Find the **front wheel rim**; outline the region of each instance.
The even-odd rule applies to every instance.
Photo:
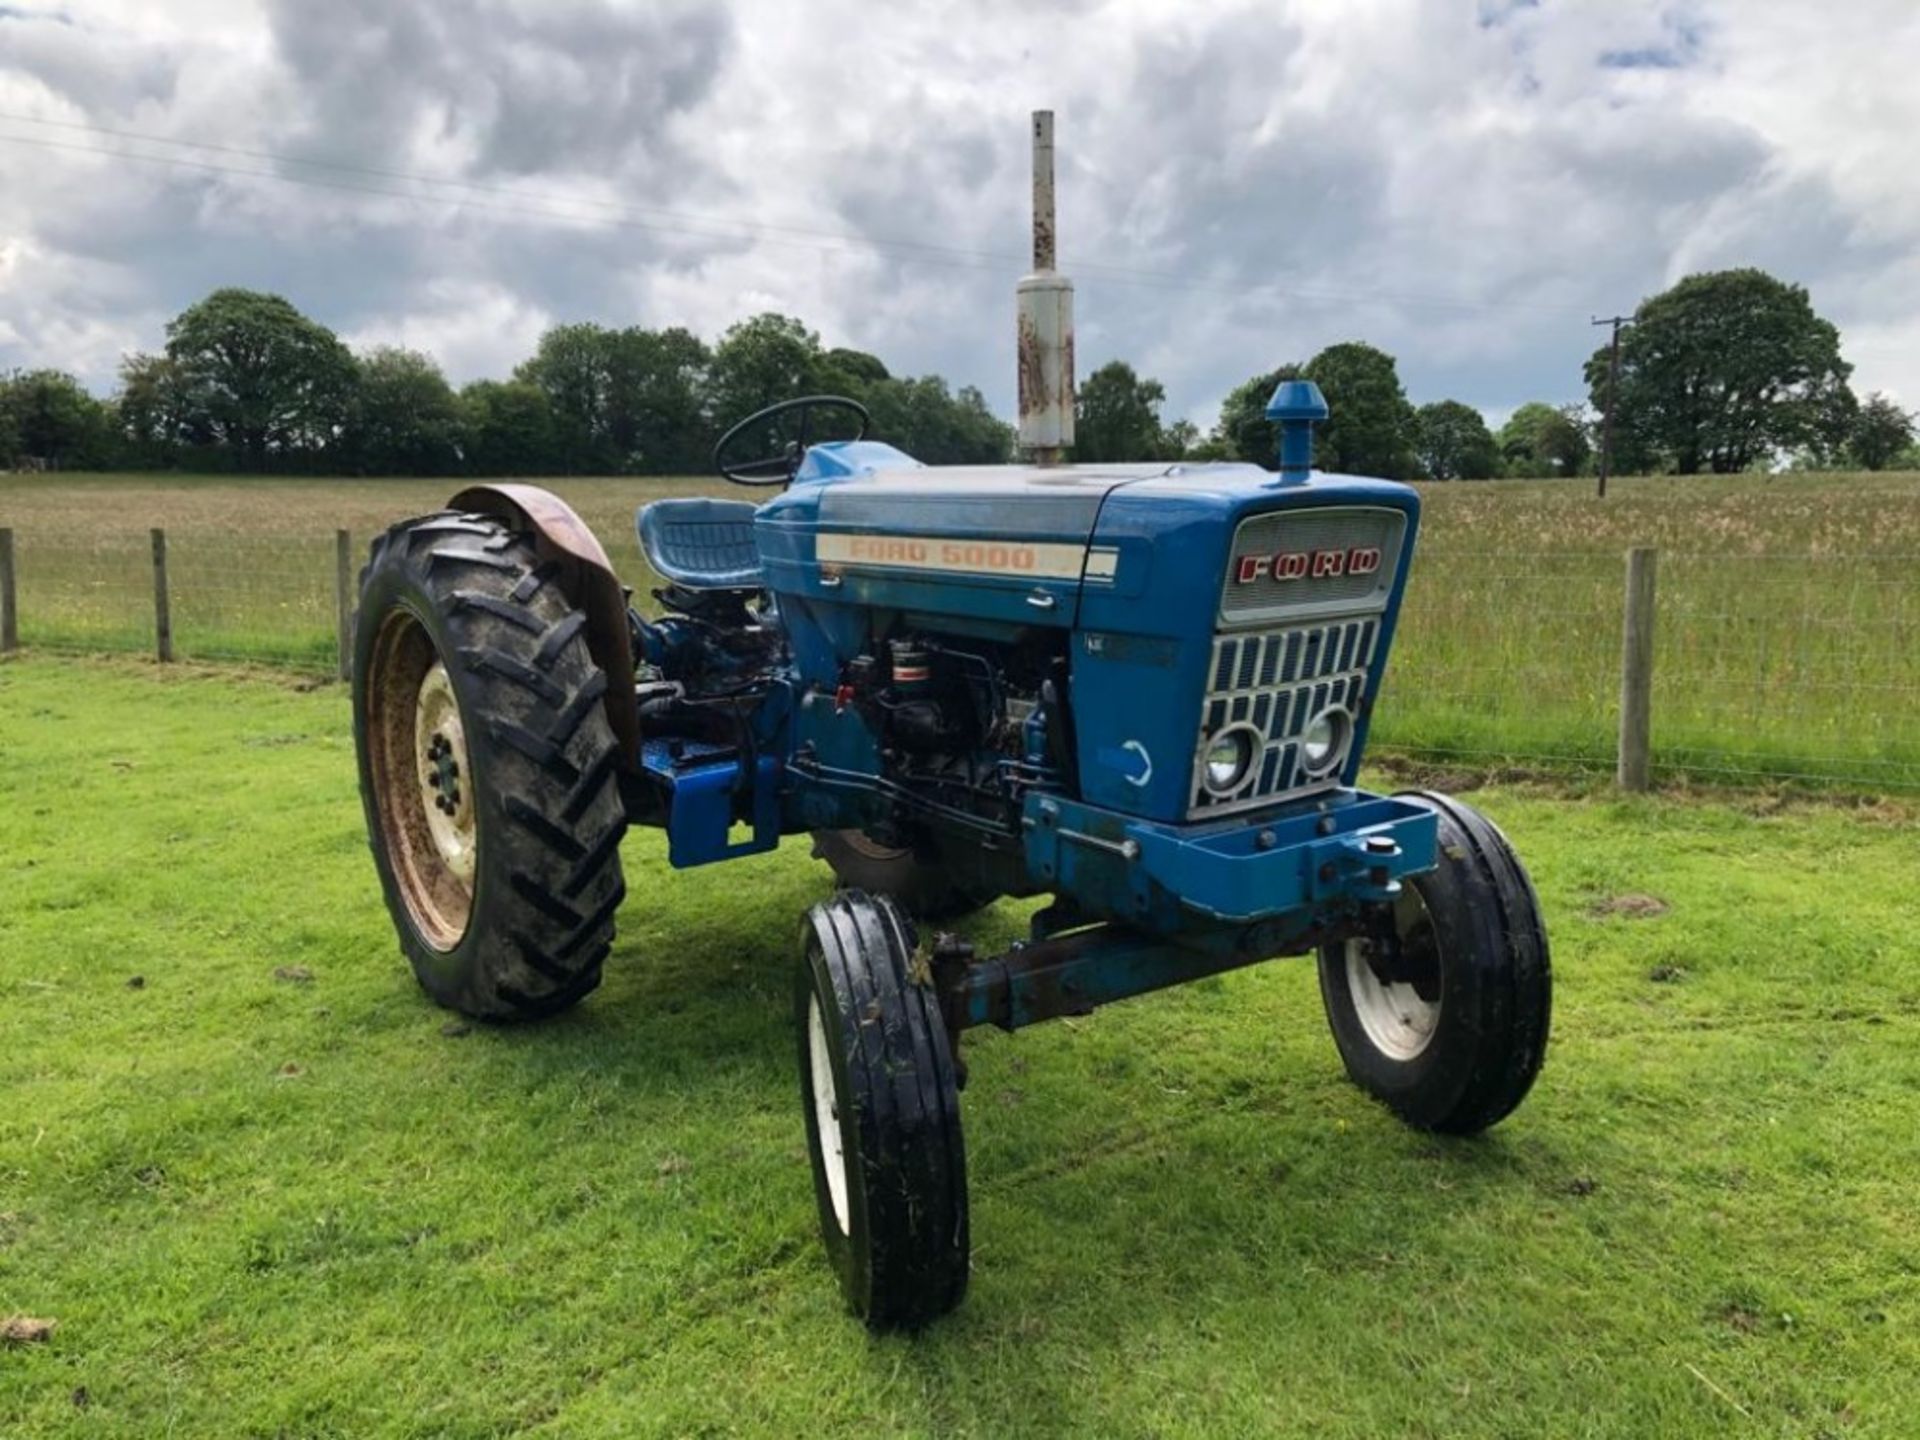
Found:
[[[810,1082],[821,1163],[826,1182],[832,1215],[841,1236],[850,1232],[846,1143],[821,1004],[817,993],[809,998],[808,1045]]]
[[[1358,1021],[1369,1040],[1382,1054],[1405,1064],[1426,1051],[1437,1027],[1440,1011],[1439,1001],[1424,1001],[1410,982],[1383,982],[1375,973],[1363,940],[1350,940],[1347,944],[1346,969],[1349,992]]]
[[[1396,975],[1383,975],[1372,941],[1363,936],[1348,940],[1345,947],[1345,979],[1355,1016],[1368,1041],[1385,1057],[1400,1064],[1414,1061],[1430,1047],[1439,1024],[1443,1000],[1439,942],[1432,919],[1416,887],[1407,886],[1393,905],[1392,920],[1398,947]]]

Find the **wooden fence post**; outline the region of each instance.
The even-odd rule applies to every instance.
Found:
[[[157,660],[170,663],[174,657],[167,569],[167,547],[164,529],[156,527],[151,530],[152,555],[154,578],[155,639]]]
[[[1651,787],[1651,714],[1656,602],[1656,550],[1637,546],[1627,552],[1623,630],[1617,774],[1617,784],[1627,791],[1645,791]]]
[[[350,530],[340,528],[336,533],[336,589],[338,649],[337,654],[337,673],[340,680],[345,681],[351,679],[353,646],[354,597],[352,579],[352,551]]]
[[[18,626],[14,539],[14,531],[10,528],[0,528],[0,654],[18,649]]]

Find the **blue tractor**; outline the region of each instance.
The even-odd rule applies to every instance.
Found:
[[[1009,1030],[1273,957],[1313,953],[1335,1042],[1353,1079],[1411,1125],[1455,1134],[1489,1127],[1521,1102],[1541,1066],[1549,1023],[1549,950],[1534,889],[1501,832],[1465,804],[1434,794],[1375,795],[1354,788],[1414,550],[1420,504],[1407,486],[1311,471],[1312,424],[1327,413],[1314,386],[1292,381],[1274,395],[1282,464],[929,467],[866,434],[866,414],[853,400],[812,396],[773,407],[733,428],[716,457],[727,479],[779,487],[768,502],[660,499],[638,513],[639,542],[662,583],[652,619],[635,612],[595,539],[560,500],[531,486],[479,486],[375,542],[357,624],[354,719],[371,845],[402,948],[432,999],[489,1021],[544,1016],[576,1003],[598,984],[624,891],[618,846],[630,823],[662,828],[676,867],[722,863],[805,835],[844,887],[807,914],[793,988],[803,1110],[824,1242],[850,1306],[876,1328],[919,1325],[960,1301],[970,1268],[960,1037],[981,1024]],[[1049,896],[1024,943],[984,956],[963,940],[963,916],[998,897]]]

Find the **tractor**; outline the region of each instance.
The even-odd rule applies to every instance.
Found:
[[[1541,1068],[1550,1018],[1549,954],[1538,898],[1502,832],[1464,803],[1433,793],[1373,794],[1355,787],[1414,553],[1420,501],[1406,485],[1313,471],[1313,427],[1328,411],[1311,382],[1285,381],[1272,398],[1280,464],[1057,464],[1072,409],[1027,404],[1031,391],[1070,395],[1071,331],[1056,284],[1022,285],[1022,428],[1038,463],[933,469],[868,434],[868,413],[852,398],[802,395],[743,419],[718,444],[720,475],[778,491],[769,500],[657,499],[637,512],[638,543],[662,583],[642,616],[587,526],[552,493],[519,484],[478,485],[374,541],[355,624],[353,718],[370,845],[402,951],[431,999],[479,1020],[531,1020],[572,1007],[599,984],[624,893],[619,846],[631,824],[661,829],[674,868],[720,863],[806,836],[841,886],[804,917],[792,988],[801,1106],[824,1246],[849,1307],[875,1329],[916,1328],[959,1304],[970,1276],[961,1036],[983,1024],[1009,1030],[1277,957],[1313,953],[1333,1041],[1352,1080],[1411,1126],[1459,1135],[1484,1130],[1518,1106]],[[1044,897],[1025,940],[990,956],[966,943],[964,917],[1000,897]]]

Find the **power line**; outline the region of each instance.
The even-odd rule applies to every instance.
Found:
[[[628,227],[665,234],[720,240],[756,239],[834,254],[901,251],[899,258],[957,268],[1020,273],[1026,268],[1024,255],[951,246],[900,237],[884,237],[687,213],[620,201],[532,194],[509,187],[184,139],[0,111],[0,121],[49,127],[137,143],[172,147],[503,198],[511,204],[438,194],[426,195],[311,176],[252,169],[185,157],[63,142],[40,136],[0,134],[8,143],[389,198],[433,202],[501,214],[587,221],[595,217],[576,213],[578,209],[606,212]],[[1472,311],[1510,311],[1552,315],[1575,313],[1573,307],[1515,301],[1473,300],[1377,289],[1357,292],[1288,286],[1269,281],[1246,283],[1208,280],[1075,257],[1071,268],[1090,277],[1139,288],[1200,291],[1243,297],[1262,294],[1316,304],[1367,304],[1385,302],[1411,307]]]
[[[307,157],[280,152],[161,136],[148,133],[0,112],[0,121],[37,125],[146,144],[163,145],[368,177],[489,194],[535,205],[583,206],[623,214],[654,215],[681,225],[700,225],[759,234],[788,234],[812,240],[842,241],[870,247],[893,247],[946,254],[964,258],[1020,264],[1020,255],[976,250],[908,239],[871,236],[684,212],[630,202],[526,192],[512,187]],[[299,177],[264,171],[237,172],[307,184]],[[128,158],[166,161],[169,157],[100,150]],[[1,137],[31,142],[28,137]]]

